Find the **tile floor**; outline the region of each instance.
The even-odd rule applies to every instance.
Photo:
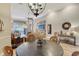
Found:
[[[64,43],[61,43],[61,45],[64,51],[64,56],[71,56],[74,51],[79,51],[79,46],[76,46]]]

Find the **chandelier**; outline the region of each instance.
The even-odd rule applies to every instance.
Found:
[[[36,17],[44,11],[46,6],[46,3],[28,3],[28,5],[30,9],[32,12]]]

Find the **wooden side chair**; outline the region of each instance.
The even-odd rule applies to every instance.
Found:
[[[11,44],[13,49],[17,48],[16,43],[16,39],[14,34],[11,34]]]
[[[3,49],[4,56],[13,56],[13,51],[12,47],[8,46],[5,46]]]
[[[51,39],[49,40],[53,40],[52,41],[58,44],[60,44],[60,41],[58,35],[59,35],[58,32],[55,32],[53,36],[49,38]]]
[[[50,40],[56,43],[57,43],[57,37],[56,36],[52,36],[51,38],[50,36]]]
[[[72,53],[72,56],[79,56],[79,51],[76,51]]]
[[[34,34],[30,34],[27,36],[27,40],[30,41],[34,41],[35,39],[35,35]]]

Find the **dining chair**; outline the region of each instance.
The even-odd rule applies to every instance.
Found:
[[[52,36],[51,38],[50,36],[50,40],[56,43],[57,43],[57,37],[56,36]]]
[[[72,53],[72,56],[79,56],[79,51],[76,51]]]
[[[17,48],[16,43],[16,39],[14,34],[11,34],[11,44],[13,49]]]
[[[30,41],[34,41],[35,39],[35,35],[34,34],[30,34],[27,36],[27,40]]]
[[[4,56],[13,56],[13,50],[11,46],[5,46],[3,49]]]

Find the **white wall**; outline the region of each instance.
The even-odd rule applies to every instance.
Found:
[[[48,15],[45,17],[47,22],[47,24],[52,24],[52,33],[56,32],[60,32],[61,30],[66,31],[62,29],[62,24],[67,21],[71,23],[72,27],[74,27],[79,26],[79,5],[77,4],[71,4],[67,6],[66,6],[62,9],[60,11],[56,11],[52,10],[52,7],[50,5]],[[78,32],[76,34],[75,32],[76,39],[77,37],[76,43],[77,41],[77,45],[79,45],[79,32]],[[57,4],[56,6],[58,6]]]
[[[10,40],[11,32],[11,21],[10,8],[10,4],[0,4],[0,18],[3,22],[4,24],[3,29],[4,30],[0,32],[0,55],[2,51],[2,49],[3,47],[7,45],[11,45],[11,38]]]

